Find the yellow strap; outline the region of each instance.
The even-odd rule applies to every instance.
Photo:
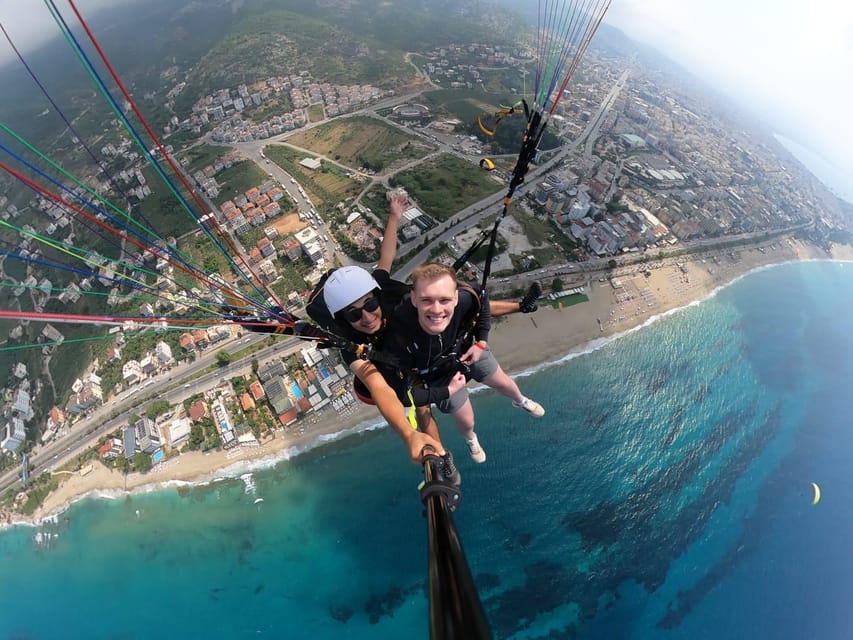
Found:
[[[407,396],[409,400],[410,404],[407,411],[407,419],[410,425],[414,430],[418,430],[418,426],[415,409],[415,405],[410,387],[407,390]]]

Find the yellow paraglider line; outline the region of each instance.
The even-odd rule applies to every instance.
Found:
[[[814,492],[812,504],[817,505],[821,498],[821,490],[818,484],[814,482],[811,483]]]

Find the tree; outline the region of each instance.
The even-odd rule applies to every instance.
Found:
[[[116,469],[124,474],[128,474],[130,467],[130,462],[123,456],[119,456],[113,461],[113,465],[115,469]]]
[[[149,405],[144,414],[149,418],[152,419],[169,411],[173,407],[167,400],[156,400]]]
[[[132,466],[134,470],[139,472],[144,473],[150,470],[152,465],[151,459],[149,455],[142,452],[137,452],[133,457]]]
[[[563,282],[561,278],[554,278],[551,285],[552,291],[557,292],[562,291],[563,289]]]
[[[192,424],[187,446],[191,450],[196,450],[201,449],[205,439],[204,430],[200,424]]]
[[[615,269],[617,265],[617,263],[615,259],[610,259],[608,262],[608,267],[611,269]]]
[[[226,365],[232,362],[232,356],[228,351],[221,350],[216,353],[216,358],[217,364],[221,367]]]
[[[209,273],[218,273],[220,268],[218,261],[214,255],[206,255],[203,260],[203,265],[205,270]]]
[[[252,358],[251,361],[251,369],[254,374],[257,375],[259,368],[259,363],[257,359],[258,358]]]

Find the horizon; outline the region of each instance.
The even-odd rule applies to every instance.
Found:
[[[847,124],[834,105],[853,101],[853,90],[836,81],[839,68],[853,68],[853,8],[836,7],[834,0],[817,0],[820,5],[837,11],[831,27],[793,0],[784,0],[769,7],[770,0],[759,0],[758,5],[745,8],[731,0],[722,0],[723,4],[706,0],[614,0],[604,21],[636,44],[647,46],[682,68],[738,106],[751,112],[792,145],[784,145],[808,171],[837,196],[853,205],[853,162],[846,153],[853,140],[853,123]],[[36,51],[60,36],[48,11],[34,12],[29,0],[0,0],[0,22],[23,53]],[[82,13],[95,15],[104,9],[129,5],[132,0],[77,0]],[[9,70],[19,63],[10,47],[0,48],[0,65]],[[806,44],[792,52],[790,44],[797,36]],[[793,76],[809,79],[794,85],[786,80]],[[726,47],[716,46],[720,37],[726,38]],[[771,28],[763,28],[772,14]]]

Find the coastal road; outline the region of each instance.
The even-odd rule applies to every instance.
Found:
[[[225,350],[234,353],[269,338],[264,334],[250,334],[210,348],[194,362],[176,367],[168,373],[153,379],[153,383],[147,387],[135,387],[136,391],[125,392],[110,400],[87,416],[73,424],[68,435],[33,450],[30,454],[31,477],[59,468],[84,450],[92,447],[107,434],[127,425],[130,414],[142,414],[149,403],[158,400],[165,400],[172,404],[180,403],[187,397],[206,392],[233,377],[251,373],[251,359],[245,358],[209,372],[202,373],[216,362],[216,351]],[[277,354],[288,354],[304,346],[305,342],[295,338],[277,338],[274,343],[251,354],[250,358],[262,360]],[[0,476],[0,494],[20,482],[20,467],[17,466]]]

